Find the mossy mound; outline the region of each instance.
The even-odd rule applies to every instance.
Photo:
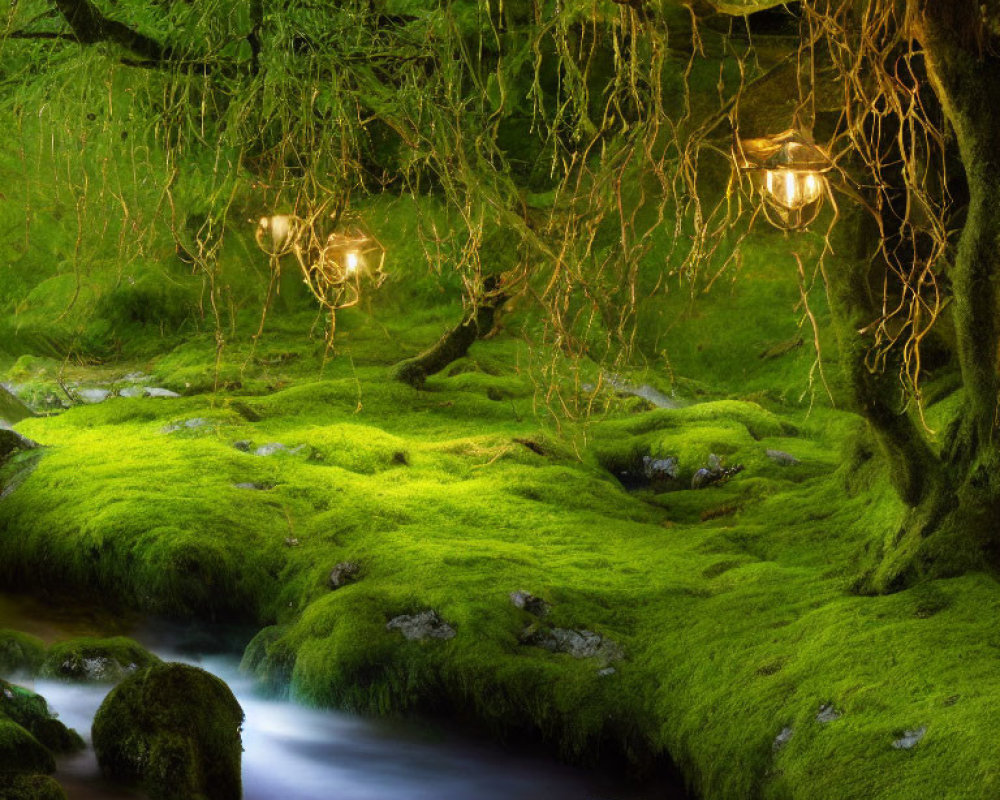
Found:
[[[15,396],[10,393],[4,386],[0,386],[0,420],[9,424],[13,424],[33,415],[31,410]]]
[[[0,773],[0,800],[66,800],[66,794],[58,782],[54,779],[46,775],[24,775],[4,774]]]
[[[51,713],[45,698],[21,687],[0,680],[0,714],[21,726],[51,752],[55,754],[69,753],[81,749],[85,745],[77,732],[68,728]]]
[[[42,677],[73,681],[87,681],[115,683],[143,668],[159,663],[160,659],[150,653],[137,642],[127,637],[98,638],[81,637],[54,644],[46,654],[39,671]]]
[[[0,629],[0,677],[10,677],[16,674],[34,675],[40,667],[45,655],[45,644],[36,637],[17,631]]]
[[[0,776],[6,773],[37,774],[47,774],[55,771],[55,762],[52,753],[23,727],[5,716],[0,716]]]
[[[95,717],[92,733],[95,750],[103,773],[110,778],[140,785],[152,800],[238,800],[241,796],[241,746],[240,730],[244,716],[241,708],[230,690],[222,681],[201,669],[181,664],[159,664],[142,670],[123,681],[106,698]]]

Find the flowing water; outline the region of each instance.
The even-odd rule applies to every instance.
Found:
[[[308,708],[292,702],[260,696],[238,670],[235,656],[193,653],[184,631],[165,626],[152,629],[133,620],[111,619],[75,610],[71,614],[38,604],[24,598],[0,595],[0,627],[24,630],[50,641],[72,635],[133,635],[166,660],[183,661],[203,667],[226,681],[245,710],[243,772],[244,800],[572,800],[680,800],[686,796],[673,779],[667,778],[652,785],[622,788],[622,780],[600,773],[561,765],[546,757],[506,750],[495,744],[430,723],[392,723],[333,711]],[[110,687],[38,680],[26,683],[45,697],[62,721],[88,738],[93,716]],[[70,800],[136,800],[142,795],[105,783],[100,777],[93,751],[89,748],[81,754],[60,760],[57,775]]]

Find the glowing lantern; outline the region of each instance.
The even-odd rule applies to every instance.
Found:
[[[797,131],[790,130],[771,137],[738,140],[735,155],[738,168],[748,175],[753,189],[762,198],[764,212],[771,223],[782,229],[798,229],[810,224],[818,215],[828,191],[826,174],[832,167],[829,157],[821,148],[808,141]]]
[[[322,274],[323,279],[331,284],[343,283],[360,279],[364,275],[381,276],[384,264],[385,250],[375,237],[361,227],[360,223],[353,223],[344,226],[327,237],[326,244],[312,268]]]
[[[360,300],[362,278],[378,287],[384,280],[385,247],[357,219],[340,216],[334,232],[324,235],[315,217],[305,219],[293,214],[278,214],[259,218],[254,236],[260,249],[270,256],[274,277],[280,272],[280,258],[294,254],[300,267],[304,281],[320,303],[332,311],[354,305]]]

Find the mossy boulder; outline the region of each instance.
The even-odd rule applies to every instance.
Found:
[[[0,799],[5,800],[66,800],[66,795],[62,788],[56,780],[46,775],[0,774]]]
[[[47,774],[55,771],[55,761],[51,752],[47,749],[28,731],[12,719],[0,715],[0,776],[13,773],[26,774]]]
[[[159,659],[129,637],[94,638],[81,637],[52,645],[41,666],[40,674],[44,677],[73,681],[117,682],[143,668],[160,663]]]
[[[140,785],[152,800],[238,800],[241,796],[241,727],[244,716],[240,705],[224,682],[207,672],[192,666],[170,663],[148,667],[127,678],[110,693],[99,709],[93,725],[92,738],[102,772],[109,778]]]
[[[82,739],[74,730],[70,729],[61,722],[50,712],[47,702],[42,696],[21,687],[0,680],[0,715],[19,725],[27,731],[41,744],[53,753],[69,753],[83,748],[84,744]]]
[[[17,673],[32,675],[38,671],[45,657],[45,647],[43,642],[36,637],[17,631],[6,629],[0,629],[0,676],[11,676]]]

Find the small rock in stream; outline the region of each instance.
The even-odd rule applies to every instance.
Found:
[[[841,717],[841,713],[836,710],[832,704],[824,704],[820,709],[816,717],[816,721],[819,723],[824,724],[835,721]]]

